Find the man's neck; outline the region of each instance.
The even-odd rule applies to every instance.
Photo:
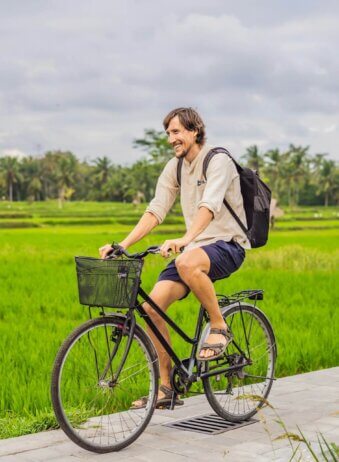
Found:
[[[185,157],[186,161],[190,163],[196,158],[200,151],[202,147],[202,146],[199,145],[195,143],[191,148]]]

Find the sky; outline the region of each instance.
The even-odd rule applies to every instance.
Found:
[[[0,0],[0,155],[40,155],[49,150],[71,150],[78,158],[90,161],[107,155],[115,164],[131,164],[145,155],[143,151],[133,148],[133,140],[142,137],[145,129],[163,130],[162,120],[169,111],[180,106],[193,106],[205,121],[208,144],[225,146],[238,158],[254,143],[263,151],[273,148],[286,149],[290,143],[310,147],[310,153],[328,153],[329,157],[339,160],[339,2],[307,0],[244,0],[237,2],[226,0],[119,0]]]

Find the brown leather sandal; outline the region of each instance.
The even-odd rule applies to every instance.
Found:
[[[233,339],[233,334],[227,329],[210,328],[210,334],[219,334],[223,335],[226,339],[226,344],[220,343],[206,343],[208,342],[203,343],[199,352],[199,356],[196,357],[200,361],[208,361],[216,359],[220,357],[224,353],[226,349]],[[201,351],[210,349],[213,350],[215,354],[211,356],[207,357],[200,357]]]
[[[157,400],[155,408],[158,409],[167,409],[171,407],[174,393],[172,389],[164,385],[160,385],[159,389],[164,393],[164,397]],[[148,397],[144,396],[135,401],[129,409],[141,409],[146,407],[148,401]],[[180,400],[176,395],[173,404],[174,406],[179,405],[183,405],[184,401]]]

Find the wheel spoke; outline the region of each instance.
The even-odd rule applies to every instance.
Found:
[[[257,412],[257,408],[262,405],[270,390],[274,373],[275,351],[274,339],[271,334],[271,329],[267,320],[260,311],[249,305],[242,305],[229,309],[225,316],[225,320],[234,335],[234,340],[227,349],[226,356],[231,371],[204,379],[205,394],[216,413],[226,419],[237,421],[244,420]],[[207,367],[215,372],[221,366],[207,363]]]
[[[118,346],[112,340],[112,333],[118,324],[109,318],[99,318],[85,324],[83,328],[77,329],[66,341],[59,352],[53,374],[52,400],[60,425],[75,442],[84,448],[99,452],[108,452],[120,449],[134,441],[146,426],[154,410],[151,405],[139,410],[130,410],[131,403],[146,395],[151,404],[154,400],[154,396],[157,391],[157,357],[148,337],[138,328],[133,338],[129,353],[120,373],[117,383],[114,382],[114,371],[117,371],[122,361],[129,336],[122,337]]]

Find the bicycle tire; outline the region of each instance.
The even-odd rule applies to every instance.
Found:
[[[123,334],[122,329],[125,317],[106,316],[87,321],[74,330],[65,340],[57,354],[52,372],[51,391],[53,408],[59,425],[69,438],[79,446],[92,452],[103,453],[118,451],[131,444],[137,439],[147,426],[154,411],[157,397],[159,374],[157,354],[149,336],[136,324],[129,352],[117,383],[114,384],[114,373],[119,365],[127,344],[128,335]],[[148,397],[146,408],[139,410],[130,409],[131,403],[140,397],[140,391]],[[104,379],[100,376],[106,368],[108,369]],[[115,346],[116,352],[111,360]],[[92,367],[93,363],[95,365],[93,374]]]
[[[219,361],[209,361],[204,364],[205,371],[209,371],[214,367],[217,371],[219,366],[225,368],[225,364],[231,365],[243,364],[244,356],[249,356],[253,362],[234,372],[223,373],[202,379],[206,397],[213,410],[221,417],[232,422],[238,422],[247,420],[257,413],[258,409],[264,405],[271,389],[274,376],[275,364],[277,353],[275,338],[271,324],[263,312],[253,305],[245,304],[238,304],[233,306],[222,309],[224,319],[234,335],[234,341],[228,346],[224,355]],[[235,345],[239,346],[247,354],[241,355]],[[224,363],[223,367],[220,363]]]

